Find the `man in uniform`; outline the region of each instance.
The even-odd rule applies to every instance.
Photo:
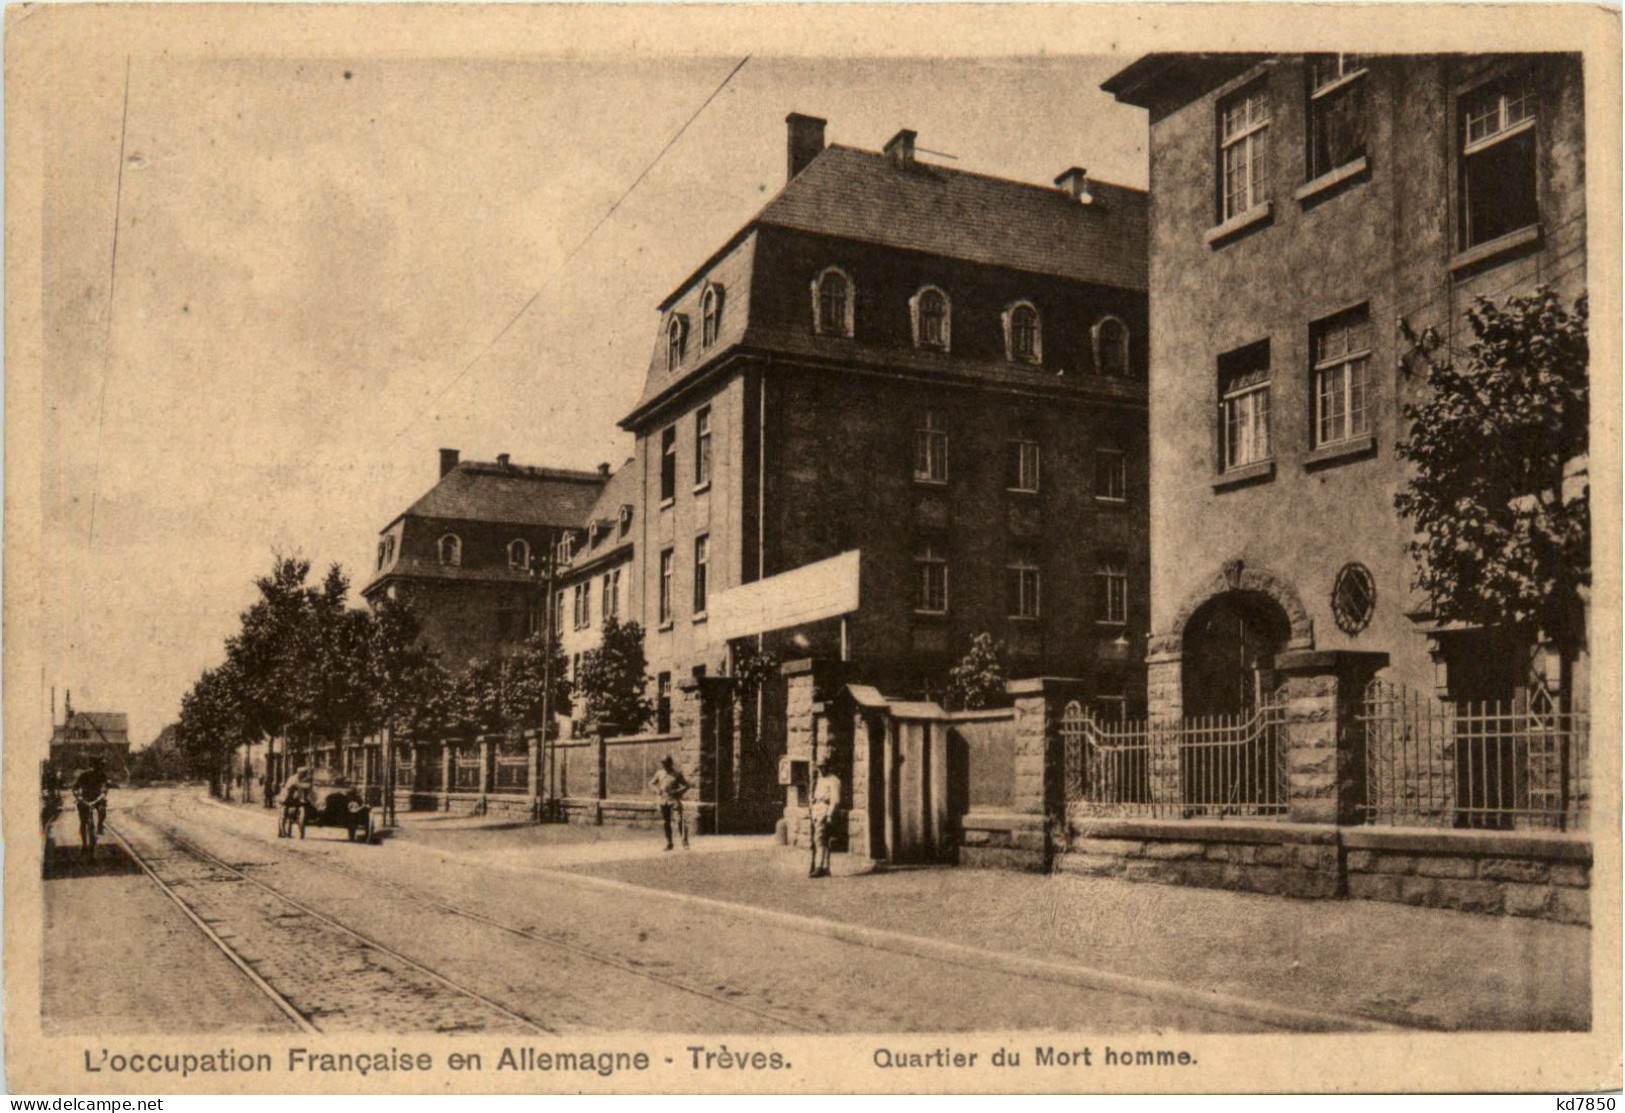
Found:
[[[811,800],[812,835],[815,848],[809,878],[830,877],[829,870],[832,832],[841,804],[842,784],[834,769],[830,754],[825,753],[817,763],[817,776]]]
[[[689,843],[687,826],[683,808],[683,796],[690,789],[690,785],[669,754],[662,759],[661,767],[651,779],[650,786],[660,800],[660,807],[666,840],[665,850],[673,850],[672,818],[675,811],[683,846],[688,847]]]

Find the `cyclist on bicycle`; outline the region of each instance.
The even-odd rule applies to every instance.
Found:
[[[87,854],[93,850],[97,836],[105,832],[108,784],[103,761],[95,758],[89,768],[81,771],[76,778],[72,789],[78,812],[82,845]]]
[[[682,773],[678,770],[672,757],[667,755],[650,782],[650,786],[661,800],[660,807],[666,839],[665,850],[673,850],[672,821],[675,812],[682,843],[685,848],[689,845],[688,831],[683,806],[683,797],[691,786]]]

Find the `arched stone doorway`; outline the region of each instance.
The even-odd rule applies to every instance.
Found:
[[[1182,633],[1183,664],[1181,682],[1181,702],[1185,716],[1248,715],[1267,702],[1276,685],[1273,661],[1291,639],[1291,623],[1285,610],[1267,594],[1233,589],[1208,600],[1191,615]]]

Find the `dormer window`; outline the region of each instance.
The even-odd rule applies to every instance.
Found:
[[[392,534],[385,539],[385,563],[393,561],[395,556],[396,542],[395,536]]]
[[[813,284],[814,331],[821,335],[844,337],[853,337],[852,283],[845,273],[836,267],[830,267],[820,274]]]
[[[447,534],[440,539],[438,545],[439,562],[443,565],[450,566],[460,566],[461,558],[461,541],[455,534]]]
[[[530,566],[530,558],[531,552],[528,543],[522,539],[515,539],[508,545],[508,562],[510,568],[520,570],[528,570]]]
[[[377,557],[377,567],[381,570],[384,566],[386,558],[386,547],[384,541],[381,540],[378,544]]]
[[[624,504],[620,507],[619,514],[619,536],[624,537],[630,530],[633,518],[633,506],[629,504]]]
[[[1042,346],[1041,323],[1038,311],[1030,302],[1022,301],[1011,305],[1004,314],[1004,326],[1007,354],[1007,358],[1013,362],[1042,363]]]
[[[1129,330],[1121,320],[1112,316],[1106,316],[1096,323],[1092,330],[1093,353],[1096,371],[1100,374],[1121,377],[1129,374]]]
[[[716,343],[719,335],[723,300],[723,288],[713,283],[707,286],[702,296],[701,303],[702,327],[702,347],[709,348]]]
[[[687,323],[686,317],[680,314],[673,314],[668,322],[667,331],[667,363],[668,371],[674,371],[679,367],[685,355]]]
[[[915,346],[946,351],[950,346],[950,304],[947,295],[937,287],[929,286],[921,289],[910,301],[910,306]]]

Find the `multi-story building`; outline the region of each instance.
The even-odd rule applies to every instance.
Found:
[[[1254,706],[1274,684],[1273,660],[1285,648],[1387,653],[1389,680],[1475,699],[1505,697],[1528,676],[1529,654],[1483,630],[1456,630],[1436,622],[1427,599],[1413,590],[1412,530],[1393,502],[1408,473],[1394,446],[1409,433],[1402,407],[1426,397],[1429,353],[1471,344],[1465,312],[1475,297],[1527,292],[1544,282],[1568,299],[1585,289],[1585,234],[1582,75],[1578,56],[1156,55],[1143,57],[1104,83],[1107,91],[1150,112],[1151,512],[1153,545],[1151,711],[1164,717],[1232,712]]]
[[[1011,673],[1080,675],[1112,714],[1144,701],[1141,656],[1147,616],[1145,193],[1093,180],[1075,167],[1044,187],[952,169],[917,158],[914,131],[901,131],[879,152],[824,145],[825,121],[793,113],[788,119],[788,181],[782,191],[667,296],[643,394],[621,424],[635,435],[636,577],[630,602],[645,624],[657,707],[689,676],[725,672],[742,641],[787,658],[845,659],[856,674],[901,694],[941,691],[949,667],[983,631],[1006,643]]]
[[[588,515],[579,523],[580,529],[566,536],[558,548],[554,580],[554,624],[572,684],[577,680],[583,655],[600,646],[605,622],[612,618],[622,622],[639,621],[639,616],[629,609],[637,517],[635,474],[629,459],[604,485]],[[579,702],[573,715],[579,719]]]
[[[441,449],[439,482],[380,532],[375,573],[361,593],[371,603],[387,595],[410,602],[422,623],[424,640],[453,671],[466,666],[470,660],[498,655],[546,626],[545,582],[536,574],[537,558],[581,527],[608,479],[607,465],[594,472],[515,465],[504,454],[494,462],[459,461],[456,449]]]

